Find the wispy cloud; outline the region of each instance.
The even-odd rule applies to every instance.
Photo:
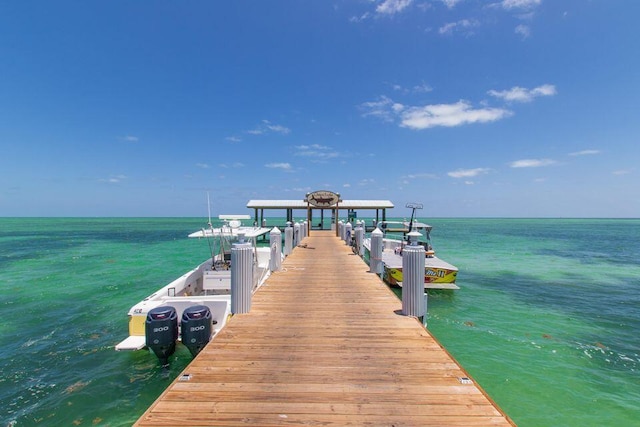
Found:
[[[264,165],[265,167],[273,169],[280,169],[284,171],[291,171],[293,166],[289,163],[283,162],[281,163],[269,163]]]
[[[524,39],[528,38],[531,34],[531,30],[529,26],[527,25],[521,24],[517,26],[516,25],[514,32],[519,35]]]
[[[600,150],[588,149],[586,150],[585,150],[569,153],[570,156],[578,156],[591,155],[600,154],[601,152]]]
[[[307,157],[317,159],[315,160],[325,161],[329,159],[339,157],[339,153],[330,147],[318,144],[311,144],[309,145],[303,145],[295,146],[296,152],[293,154],[296,156]]]
[[[618,175],[618,176],[622,175],[626,175],[631,173],[631,171],[629,170],[617,170],[612,172],[613,175]]]
[[[240,142],[243,140],[239,137],[235,136],[229,136],[231,137],[226,137],[225,140],[235,143]]]
[[[211,167],[208,164],[204,163],[197,163],[196,165],[197,167],[203,169],[207,169]]]
[[[423,82],[421,84],[410,87],[405,87],[398,84],[394,84],[390,87],[392,87],[394,91],[400,92],[403,94],[408,94],[413,93],[417,94],[428,93],[434,90],[432,89],[434,88]]]
[[[383,95],[376,101],[365,102],[360,105],[360,109],[363,111],[363,117],[373,116],[385,121],[394,121],[398,113],[404,109],[404,105],[395,102],[389,98]]]
[[[262,120],[262,123],[255,128],[245,132],[252,135],[260,135],[269,133],[273,132],[285,135],[289,134],[291,131],[290,129],[284,126],[270,122],[269,120]]]
[[[402,11],[412,4],[413,0],[385,0],[376,7],[376,13],[384,15],[393,15]]]
[[[401,12],[408,8],[413,2],[413,0],[384,0],[376,5],[374,10],[365,12],[358,16],[353,16],[348,20],[353,23],[359,23],[375,17],[388,16],[392,16]]]
[[[132,142],[134,143],[139,141],[139,138],[135,136],[129,135],[124,136],[118,137],[119,140],[127,142]]]
[[[530,102],[535,98],[545,96],[551,96],[556,95],[557,91],[555,86],[550,84],[545,84],[532,89],[528,89],[516,86],[510,89],[501,91],[491,90],[487,92],[490,95],[508,102]]]
[[[417,173],[413,174],[409,174],[402,177],[404,179],[433,179],[437,178],[437,175],[430,173]]]
[[[246,166],[243,163],[239,162],[235,162],[231,164],[228,164],[224,163],[218,164],[218,167],[227,169],[230,168],[241,168]]]
[[[531,9],[536,7],[541,4],[541,0],[503,0],[498,4],[503,8],[508,10],[517,9]]]
[[[373,116],[388,122],[399,120],[400,126],[416,130],[420,130],[435,127],[453,127],[468,124],[493,122],[511,116],[512,112],[506,109],[489,107],[475,108],[467,101],[462,100],[452,104],[436,104],[408,107],[394,101],[384,95],[377,101],[362,103],[359,108],[364,111],[363,117]]]
[[[474,29],[480,25],[479,21],[472,19],[464,19],[459,21],[446,24],[439,28],[438,32],[442,35],[448,35],[452,34],[456,32],[465,34],[466,35],[471,35],[474,33]]]
[[[470,178],[489,173],[491,169],[487,168],[475,168],[471,169],[460,169],[453,171],[447,173],[448,176],[455,178]]]
[[[517,160],[510,163],[509,166],[512,168],[525,168],[542,167],[552,165],[558,163],[554,160],[550,159],[523,159],[521,160]]]
[[[450,9],[452,9],[457,4],[461,2],[463,0],[440,0]]]
[[[113,175],[108,178],[102,178],[98,181],[103,182],[111,184],[117,184],[122,182],[127,179],[127,176],[120,174],[118,175]]]

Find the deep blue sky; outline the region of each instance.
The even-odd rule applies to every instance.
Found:
[[[637,23],[640,2],[599,0],[435,0],[335,1],[108,1],[1,2],[0,13],[0,216],[206,216],[206,192],[211,194],[213,213],[250,213],[244,208],[249,199],[302,199],[307,191],[329,189],[348,199],[390,199],[400,208],[407,202],[424,202],[423,216],[640,217],[640,34]]]

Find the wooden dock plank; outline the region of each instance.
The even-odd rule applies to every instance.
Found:
[[[362,425],[427,426],[472,426],[515,425],[476,384],[461,383],[460,378],[469,376],[416,319],[401,315],[401,302],[376,275],[368,273],[368,266],[331,232],[314,231],[284,262],[282,271],[272,275],[254,296],[250,314],[234,315],[218,335],[185,370],[191,376],[189,381],[176,380],[138,420],[136,426],[208,425],[297,425],[304,424],[334,426]]]

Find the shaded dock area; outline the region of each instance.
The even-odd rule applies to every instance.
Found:
[[[465,380],[467,374],[415,319],[401,315],[401,302],[376,275],[368,273],[368,266],[330,231],[314,231],[283,263],[283,270],[273,274],[254,296],[250,313],[233,316],[217,336],[138,420],[136,426],[299,425],[344,426],[349,425],[426,426],[456,426],[515,425],[476,384]]]

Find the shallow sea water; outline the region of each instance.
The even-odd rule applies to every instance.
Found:
[[[637,425],[640,411],[640,220],[516,219],[431,219],[433,244],[439,256],[459,267],[459,291],[429,293],[428,329],[519,426],[572,426]],[[150,352],[114,352],[114,345],[127,335],[127,311],[131,305],[209,257],[209,249],[205,241],[185,237],[205,224],[200,218],[0,218],[0,305],[4,319],[0,324],[0,426],[131,426],[192,359],[182,346],[172,358],[170,369],[163,369]]]

